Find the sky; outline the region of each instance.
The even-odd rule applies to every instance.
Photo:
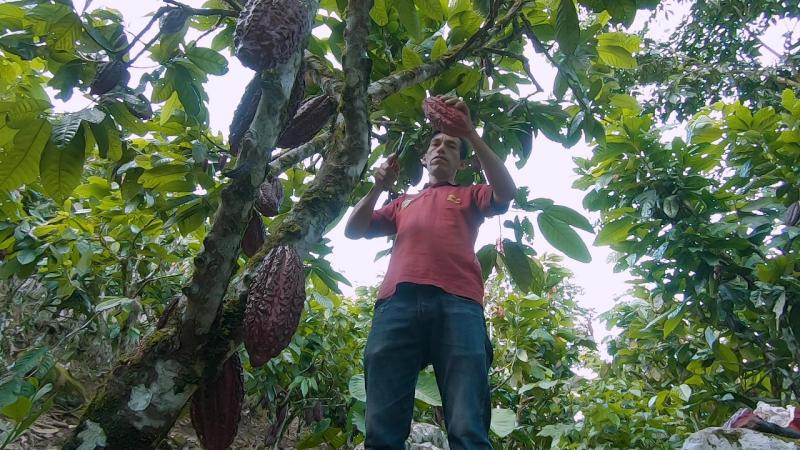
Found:
[[[570,187],[575,179],[573,157],[590,157],[591,149],[582,141],[568,149],[539,135],[533,142],[530,159],[522,170],[517,170],[512,159],[505,162],[518,186],[529,186],[532,198],[544,197],[581,212],[594,223],[599,217],[582,209],[581,203],[584,193]],[[574,283],[583,288],[583,293],[577,299],[580,304],[598,313],[606,311],[612,307],[618,297],[623,296],[629,286],[626,281],[632,278],[626,273],[615,273],[608,261],[611,254],[608,247],[592,247],[593,235],[578,230],[590,250],[593,262],[584,264],[565,257],[562,264],[574,272]],[[380,282],[389,262],[388,256],[374,262],[374,254],[389,247],[386,238],[367,240],[349,240],[343,236],[343,220],[327,236],[331,241],[333,252],[330,258],[331,265],[350,280],[353,287],[342,286],[345,295],[352,294],[355,286],[374,285]],[[236,58],[229,58],[229,72],[222,76],[210,76],[206,87],[209,97],[210,125],[213,131],[221,131],[226,135],[231,118],[245,87],[253,72],[240,64]],[[138,32],[148,20],[148,14],[164,4],[154,0],[89,0],[92,8],[107,6],[119,10],[126,19],[126,29]],[[551,89],[556,72],[543,57],[536,55],[529,47],[526,53],[530,60],[534,75],[546,92],[532,96],[530,100],[545,100]],[[521,218],[528,213],[512,210],[504,216],[487,220],[481,228],[476,245],[476,249],[501,237],[513,237],[512,231],[501,226],[501,222],[518,214]],[[669,35],[686,11],[686,5],[675,4],[670,10],[670,18],[661,16],[650,25],[649,35],[655,38],[663,38]],[[791,29],[799,33],[796,21],[791,23],[782,22],[772,27],[764,37],[764,41],[772,44],[772,48],[780,49],[781,35]],[[533,247],[540,253],[559,253],[542,238],[537,229]],[[64,107],[69,110],[79,109],[90,104],[87,99],[76,96]],[[596,339],[600,340],[611,333],[595,320],[593,327]],[[650,13],[639,12],[632,29],[641,29]],[[133,67],[150,70],[149,61],[142,60]],[[86,0],[74,0],[76,10],[82,11]],[[191,6],[200,7],[204,0],[184,0]],[[131,85],[135,85],[138,77],[134,70]],[[209,46],[212,35],[200,43]],[[769,60],[772,56],[764,53],[763,58]],[[314,32],[324,34],[324,30],[318,29]],[[528,215],[531,221],[535,221],[533,215]]]

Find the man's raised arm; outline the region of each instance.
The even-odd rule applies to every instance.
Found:
[[[378,199],[383,190],[389,189],[397,179],[399,174],[399,167],[396,156],[392,155],[379,167],[374,176],[375,180],[375,184],[371,189],[355,206],[353,211],[347,221],[344,233],[347,238],[354,239],[362,238],[366,236],[371,224],[373,212]]]

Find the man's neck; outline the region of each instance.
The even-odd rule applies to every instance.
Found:
[[[455,175],[448,178],[440,178],[432,174],[429,174],[428,185],[433,186],[444,184],[455,184]]]

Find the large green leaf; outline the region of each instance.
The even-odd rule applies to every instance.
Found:
[[[59,148],[54,144],[47,145],[41,157],[40,164],[40,171],[42,182],[46,192],[58,203],[62,203],[80,183],[85,159],[85,144],[82,131],[65,147]]]
[[[364,402],[366,402],[366,391],[364,375],[362,374],[358,374],[352,376],[348,384],[349,388],[350,395],[357,400]]]
[[[415,398],[433,406],[442,406],[442,402],[434,374],[430,372],[420,372],[415,391]]]
[[[419,41],[421,38],[421,29],[419,16],[413,0],[394,0],[393,5],[396,7],[399,14],[398,18],[407,32],[414,40]]]
[[[545,209],[537,218],[538,225],[542,234],[549,243],[568,256],[578,261],[587,263],[591,261],[591,256],[585,244],[578,234],[566,223],[551,215]]]
[[[228,70],[228,64],[225,57],[212,49],[200,47],[190,47],[186,52],[187,57],[197,66],[201,69],[210,74],[217,75],[224,75]]]
[[[477,256],[481,267],[482,277],[484,281],[488,279],[489,276],[492,272],[497,262],[497,251],[494,244],[487,244],[477,251]]]
[[[601,61],[611,67],[623,69],[633,69],[637,67],[637,63],[635,59],[628,50],[622,47],[614,45],[609,45],[605,46],[599,45],[597,51]]]
[[[35,181],[39,174],[39,162],[42,151],[49,141],[51,134],[51,126],[49,122],[43,119],[36,119],[17,132],[13,139],[14,147],[5,149],[0,154],[0,189],[13,190],[24,184]]]
[[[629,232],[633,226],[633,219],[629,217],[625,217],[603,225],[594,242],[594,245],[610,245],[620,243],[626,240]]]
[[[544,210],[549,216],[566,223],[571,226],[581,229],[588,232],[593,233],[594,230],[590,222],[582,215],[578,212],[565,206],[554,205],[545,208]]]
[[[370,11],[370,16],[377,25],[382,26],[386,26],[388,23],[388,14],[386,0],[375,0],[372,7]]]
[[[493,433],[500,437],[505,437],[512,433],[517,428],[516,415],[512,410],[501,408],[494,408],[491,412],[491,419],[490,428]]]
[[[530,262],[528,257],[524,252],[520,244],[509,240],[504,240],[503,243],[504,262],[513,280],[519,289],[523,292],[528,292],[531,288],[533,281],[533,275]]]
[[[439,0],[418,0],[414,3],[419,7],[420,12],[427,17],[434,20],[439,21],[444,20],[445,13]]]
[[[57,121],[53,127],[51,141],[59,148],[63,148],[70,143],[77,133],[83,119],[78,114],[66,114]]]
[[[559,49],[564,53],[570,55],[575,53],[580,37],[580,25],[575,5],[572,0],[560,0],[558,7],[555,26],[556,36],[556,40],[559,45]]]

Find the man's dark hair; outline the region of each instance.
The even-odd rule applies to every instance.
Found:
[[[465,138],[458,138],[460,142],[460,148],[459,146],[460,154],[460,158],[462,161],[466,159],[468,154],[469,146]],[[430,146],[431,140],[439,134],[444,134],[444,131],[434,129],[431,134],[426,147],[425,148],[426,153]]]

